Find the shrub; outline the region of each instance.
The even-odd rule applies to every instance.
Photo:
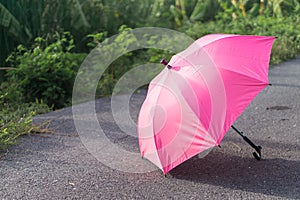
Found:
[[[73,39],[69,33],[58,34],[57,32],[53,37],[46,39],[39,37],[35,39],[35,43],[31,49],[27,49],[20,44],[15,52],[9,56],[8,61],[17,69],[8,71],[9,80],[8,81],[11,86],[10,90],[13,94],[9,94],[7,98],[9,98],[14,101],[18,101],[33,102],[37,99],[39,99],[50,106],[54,106],[54,108],[60,108],[69,104],[71,100],[72,89],[74,80],[78,69],[85,56],[85,54],[72,53],[71,51],[74,46]],[[13,91],[19,91],[18,95]]]

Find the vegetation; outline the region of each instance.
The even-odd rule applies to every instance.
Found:
[[[0,67],[0,105],[1,109],[0,118],[0,149],[15,141],[18,136],[32,131],[31,122],[32,116],[50,110],[70,105],[73,82],[81,63],[89,51],[97,45],[116,33],[121,33],[115,40],[121,42],[125,51],[135,41],[130,32],[131,28],[150,26],[165,27],[183,32],[196,39],[208,33],[228,33],[278,36],[272,52],[271,63],[275,64],[295,57],[300,51],[300,0],[292,0],[288,1],[280,0],[146,0],[142,1],[134,0],[64,0],[0,0],[0,42],[1,46]],[[133,63],[157,62],[162,56],[171,53],[153,49],[142,49],[124,55],[113,63],[100,81],[97,90],[99,96],[109,95],[118,78],[131,68]],[[151,37],[149,44],[156,41]],[[170,39],[165,39],[166,44]]]
[[[78,69],[86,54],[73,53],[69,52],[74,48],[74,42],[71,36],[67,33],[63,33],[62,35],[57,34],[53,36],[52,41],[46,40],[40,37],[36,38],[32,47],[28,49],[22,45],[18,46],[16,51],[9,56],[7,60],[12,64],[18,68],[8,71],[7,74],[9,84],[8,91],[11,91],[7,97],[8,100],[17,101],[32,102],[39,98],[45,103],[55,108],[59,108],[70,104],[70,98],[71,96],[73,83]]]
[[[44,113],[50,110],[48,106],[42,102],[38,102],[38,101],[30,103],[25,103],[18,105],[14,103],[10,103],[5,101],[5,96],[8,94],[6,93],[3,94],[1,90],[0,99],[0,106],[1,110],[0,117],[0,154],[4,151],[7,146],[13,144],[19,136],[33,132],[39,131],[40,132],[43,130],[38,127],[32,126],[32,117],[38,114]]]

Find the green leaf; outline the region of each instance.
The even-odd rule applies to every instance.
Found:
[[[24,43],[28,42],[31,38],[32,36],[27,28],[22,26],[20,22],[12,15],[12,13],[8,10],[0,3],[0,26],[4,28],[7,31],[19,41],[23,43]]]

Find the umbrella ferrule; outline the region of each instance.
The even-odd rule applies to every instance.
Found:
[[[172,69],[172,66],[168,64],[167,60],[165,58],[163,59],[159,62],[168,68],[168,69]]]

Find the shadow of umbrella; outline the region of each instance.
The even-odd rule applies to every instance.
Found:
[[[233,156],[218,152],[212,151],[209,155],[201,159],[196,156],[174,169],[170,173],[174,178],[187,180],[205,184],[216,185],[232,189],[277,196],[288,198],[299,198],[300,190],[300,162],[282,159],[265,159],[259,162],[255,162],[252,157],[246,157],[242,158],[237,156]]]

